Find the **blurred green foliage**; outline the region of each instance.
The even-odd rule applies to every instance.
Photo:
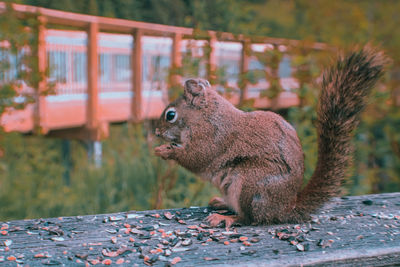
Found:
[[[345,186],[346,194],[359,194],[400,191],[400,49],[400,15],[400,2],[395,0],[378,1],[370,0],[361,1],[295,0],[218,0],[214,1],[192,0],[84,0],[80,1],[66,0],[21,0],[16,2],[75,12],[191,27],[256,35],[305,40],[305,44],[316,41],[325,42],[345,50],[354,45],[370,42],[381,46],[392,60],[386,75],[375,91],[354,138],[355,153],[353,166],[349,172],[349,181]],[[70,179],[68,184],[63,179],[66,167],[62,154],[65,141],[37,136],[25,136],[15,133],[6,134],[0,133],[0,146],[4,151],[0,161],[0,219],[13,219],[101,213],[134,209],[164,208],[206,204],[210,196],[217,193],[216,189],[174,164],[154,157],[151,150],[156,144],[149,132],[151,128],[146,124],[136,126],[124,124],[112,126],[110,138],[103,142],[103,165],[99,169],[87,160],[86,143],[70,141],[71,154]],[[287,110],[283,114],[297,129],[306,157],[306,178],[311,176],[316,162],[317,150],[314,122],[316,117],[315,109],[319,88],[317,81],[320,77],[322,67],[331,63],[332,53],[311,52],[304,48],[291,46],[287,52],[291,58],[293,74],[299,81],[299,88],[295,91],[300,97],[300,105]],[[198,73],[203,64],[200,58],[194,59],[188,53],[183,59],[183,68],[171,71],[175,74],[190,75]],[[277,59],[282,58],[282,52],[273,52],[260,55],[262,61],[273,70],[262,75],[276,78]],[[18,26],[27,27],[26,21],[21,24],[14,21],[10,26],[1,28],[2,34],[19,33]],[[264,96],[274,99],[282,89],[276,81],[271,92],[265,92]],[[223,70],[217,70],[215,82],[224,83]],[[4,99],[9,99],[12,90],[3,90]],[[247,78],[251,80],[261,73],[249,73]],[[15,34],[1,39],[14,38]],[[175,90],[170,98],[176,97]],[[2,104],[1,111],[6,107]]]
[[[111,137],[103,142],[103,165],[99,168],[95,167],[88,159],[84,143],[77,141],[71,141],[72,165],[70,185],[66,185],[62,178],[65,170],[61,153],[63,140],[57,139],[52,139],[41,136],[24,136],[17,133],[7,134],[2,140],[0,144],[4,149],[6,156],[0,159],[0,219],[7,219],[47,217],[102,213],[129,210],[141,210],[159,207],[181,207],[207,204],[209,193],[217,193],[210,185],[200,181],[192,174],[180,168],[176,168],[172,171],[166,171],[171,166],[154,156],[145,138],[147,134],[144,125],[135,125],[124,124],[111,127]],[[158,203],[158,191],[161,183],[165,183],[165,189],[161,193],[163,203]],[[166,172],[170,174],[162,182],[160,178]]]

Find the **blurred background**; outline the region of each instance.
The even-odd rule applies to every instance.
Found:
[[[154,121],[161,113],[163,106],[181,92],[177,77],[202,76],[209,79],[221,93],[244,110],[259,108],[273,110],[281,114],[297,129],[306,157],[306,179],[311,176],[316,162],[315,110],[322,68],[331,63],[338,50],[346,50],[369,43],[380,47],[392,59],[385,76],[375,90],[354,138],[354,161],[342,193],[352,195],[400,191],[400,26],[400,1],[298,0],[82,0],[21,0],[2,2],[0,20],[0,122],[3,126],[0,130],[0,220],[62,216],[206,205],[211,197],[218,194],[217,190],[172,162],[166,162],[154,157],[153,148],[161,142],[153,136]],[[92,79],[87,75],[90,62],[92,27],[87,31],[78,26],[66,23],[46,22],[40,14],[33,12],[23,16],[11,8],[10,2],[69,12],[191,28],[195,29],[192,37],[179,42],[179,65],[171,53],[176,42],[170,35],[141,36],[141,73],[142,107],[140,120],[132,120],[133,100],[131,88],[133,47],[138,34],[122,34],[115,29],[95,31],[97,40],[95,56],[97,78]],[[98,85],[100,113],[108,119],[107,123],[91,128],[80,119],[96,115],[86,111],[90,81]],[[40,61],[41,41],[45,42],[45,67]],[[216,41],[205,34],[206,30],[217,31]],[[221,40],[221,32],[233,33],[228,39]],[[37,115],[28,126],[25,116]],[[62,124],[70,121],[72,126],[63,131]],[[43,117],[47,122],[47,128],[40,121]],[[243,54],[249,59],[243,64]]]

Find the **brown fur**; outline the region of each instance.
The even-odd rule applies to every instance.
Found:
[[[318,110],[318,143],[319,147],[317,167],[310,181],[305,188],[301,189],[304,172],[304,157],[300,142],[294,128],[280,116],[272,112],[257,111],[251,112],[241,112],[209,86],[207,81],[200,79],[191,79],[186,81],[183,95],[167,107],[161,116],[156,134],[169,143],[156,147],[155,154],[165,159],[171,159],[215,185],[221,192],[223,198],[213,198],[209,204],[217,208],[228,207],[236,212],[238,216],[228,217],[212,215],[207,219],[214,226],[224,219],[229,225],[233,222],[265,224],[302,221],[308,219],[310,213],[314,212],[324,203],[337,194],[350,160],[351,148],[350,142],[353,131],[359,122],[359,114],[365,105],[366,98],[383,71],[383,56],[370,49],[363,49],[338,60],[337,64],[325,72]],[[165,113],[175,108],[178,117],[174,123],[167,121]]]

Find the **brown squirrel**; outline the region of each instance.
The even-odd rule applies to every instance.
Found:
[[[324,72],[317,113],[318,159],[316,168],[308,184],[302,189],[304,170],[304,155],[295,129],[279,115],[268,111],[245,112],[238,109],[212,89],[208,81],[201,79],[188,79],[184,85],[184,94],[166,107],[160,118],[156,134],[168,143],[155,148],[155,154],[165,159],[174,160],[187,169],[213,184],[220,190],[222,197],[215,197],[209,202],[210,207],[235,210],[236,215],[226,215],[212,214],[206,218],[213,227],[224,221],[227,228],[234,222],[245,224],[261,224],[292,223],[305,221],[327,201],[338,194],[351,158],[352,149],[351,144],[352,134],[359,122],[360,114],[366,104],[367,98],[372,88],[383,73],[385,59],[382,53],[370,48],[364,48],[339,58],[336,64]]]

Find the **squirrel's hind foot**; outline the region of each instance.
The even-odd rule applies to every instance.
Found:
[[[210,215],[206,218],[206,220],[210,225],[212,227],[216,227],[222,223],[223,222],[225,222],[225,228],[230,228],[232,224],[237,222],[238,220],[238,216],[236,215],[223,215],[215,213]]]

